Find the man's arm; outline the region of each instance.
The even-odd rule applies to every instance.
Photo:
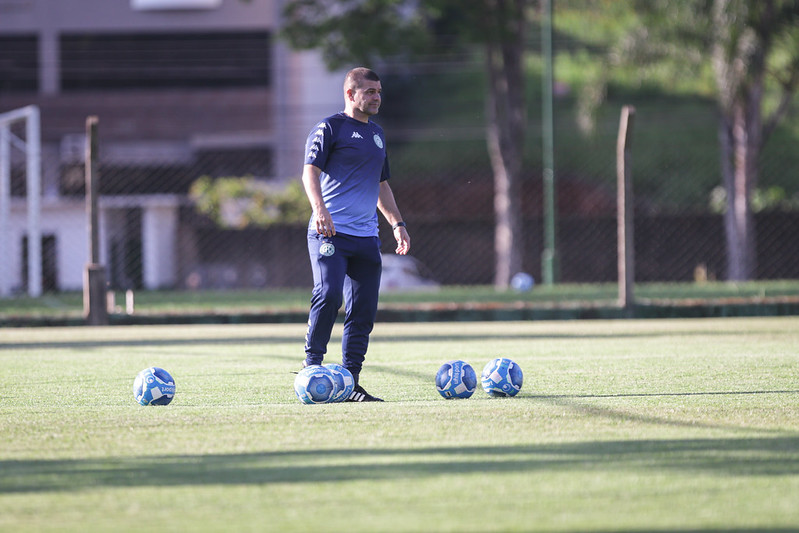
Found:
[[[387,181],[380,182],[380,188],[377,207],[393,228],[397,223],[402,222],[402,217],[397,206],[393,193]],[[410,238],[405,226],[399,226],[394,228],[393,234],[397,242],[396,253],[400,255],[406,255],[410,248]]]
[[[330,236],[335,235],[336,231],[332,219],[328,210],[325,205],[322,193],[320,179],[321,169],[311,164],[305,164],[303,168],[302,181],[306,194],[313,210],[315,223],[317,232],[326,236]]]

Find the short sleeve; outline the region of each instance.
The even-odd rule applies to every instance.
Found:
[[[380,182],[388,180],[391,176],[390,175],[390,169],[389,164],[388,155],[386,154],[381,174]]]
[[[330,144],[331,130],[329,123],[325,122],[320,122],[310,133],[306,141],[305,156],[305,164],[311,164],[323,170],[325,169]]]

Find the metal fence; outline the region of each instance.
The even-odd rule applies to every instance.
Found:
[[[654,103],[640,105],[633,137],[632,164],[635,204],[635,281],[688,281],[724,278],[726,267],[725,237],[722,210],[724,205],[715,117],[711,105],[688,111],[683,106]],[[394,190],[414,233],[414,252],[440,282],[459,284],[485,284],[493,281],[493,199],[491,175],[481,138],[465,144],[454,159],[459,165],[428,171],[426,166],[441,166],[428,160],[395,158],[393,164],[397,177]],[[609,282],[617,280],[616,178],[615,155],[619,105],[609,105],[594,134],[585,138],[577,134],[572,113],[561,112],[556,133],[557,247],[561,282]],[[757,279],[786,279],[799,277],[799,219],[795,157],[788,155],[793,141],[788,135],[775,139],[764,153],[758,190],[753,199],[757,237]],[[528,156],[522,187],[524,269],[540,280],[543,246],[542,180],[540,158],[540,133],[532,121],[528,133]]]
[[[111,288],[190,289],[264,288],[310,286],[311,280],[303,223],[273,223],[267,227],[242,226],[241,212],[247,201],[240,198],[223,202],[215,218],[200,211],[189,193],[196,179],[267,174],[273,154],[257,148],[218,151],[200,150],[186,155],[154,140],[120,157],[112,151],[100,151],[100,220],[101,256]],[[392,170],[392,186],[411,233],[413,262],[391,266],[396,286],[428,282],[463,285],[492,283],[494,270],[493,185],[480,116],[451,126],[444,122],[415,129],[389,115],[382,123],[388,136]],[[722,216],[718,211],[719,159],[712,106],[645,101],[639,103],[632,158],[635,199],[636,281],[684,281],[724,278],[725,244]],[[556,117],[557,239],[561,282],[608,282],[616,279],[615,151],[619,105],[607,104],[592,135],[579,134],[569,101],[563,101]],[[83,166],[84,139],[77,135],[73,143],[61,141],[57,149],[43,149],[42,279],[44,291],[79,289],[86,257],[86,225]],[[756,206],[757,279],[799,278],[799,213],[796,209],[797,158],[794,139],[782,131],[764,152]],[[543,236],[540,137],[535,113],[531,113],[522,194],[524,225],[524,269],[540,280]],[[13,146],[9,151],[11,242],[2,260],[13,292],[23,292],[27,286],[25,153]],[[386,255],[393,250],[391,231],[381,220],[381,236]],[[26,137],[16,124],[10,128],[11,137]]]

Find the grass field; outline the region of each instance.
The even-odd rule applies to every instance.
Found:
[[[613,283],[599,284],[558,284],[550,286],[539,285],[529,292],[499,291],[490,286],[447,286],[435,291],[384,291],[381,295],[381,306],[386,309],[395,306],[442,303],[453,304],[488,304],[509,305],[524,304],[537,305],[586,303],[591,304],[614,304],[618,297],[618,285]],[[310,287],[297,289],[193,291],[134,291],[135,313],[147,314],[168,313],[189,313],[287,311],[307,312],[310,296]],[[799,297],[799,280],[769,280],[736,283],[720,282],[694,283],[641,283],[636,285],[636,296],[643,304],[651,301],[710,300],[741,298],[756,301],[764,298]],[[38,299],[21,296],[10,298],[0,298],[0,317],[42,317],[63,316],[80,317],[83,312],[83,295],[79,292],[47,293]],[[115,295],[119,314],[124,312],[125,294],[119,292]]]
[[[0,531],[33,531],[522,531],[783,530],[799,528],[799,317],[734,319],[404,324],[377,324],[362,384],[388,401],[381,404],[302,405],[293,397],[293,374],[302,356],[303,325],[270,325],[0,329]],[[442,400],[432,384],[436,369],[447,359],[462,358],[479,370],[490,358],[500,355],[513,358],[526,372],[522,392],[513,399],[494,399],[478,390],[470,400]],[[167,407],[140,407],[130,392],[134,375],[149,364],[167,368],[177,380],[177,398]]]

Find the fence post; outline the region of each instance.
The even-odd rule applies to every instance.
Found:
[[[542,56],[544,63],[544,70],[542,78],[542,146],[543,174],[543,202],[544,244],[542,254],[542,280],[544,284],[550,286],[559,281],[560,276],[559,259],[557,249],[557,233],[556,229],[557,213],[556,189],[554,167],[553,94],[552,22],[552,12],[554,0],[545,0],[541,3],[542,15],[541,32]]]
[[[630,158],[633,125],[635,113],[635,107],[627,105],[622,108],[618,135],[616,156],[617,164],[617,240],[618,288],[619,292],[618,304],[630,313],[634,305],[634,249],[633,228],[634,214],[633,193]]]
[[[89,116],[86,121],[85,187],[88,232],[89,260],[84,272],[84,317],[89,325],[107,325],[109,321],[107,307],[105,272],[104,268],[99,262],[99,249],[98,198],[99,188],[97,166],[98,154],[97,125],[99,119],[95,116]]]
[[[10,223],[11,191],[11,177],[10,144],[11,134],[8,124],[1,124],[0,129],[0,298],[11,295],[12,282],[11,278]]]

